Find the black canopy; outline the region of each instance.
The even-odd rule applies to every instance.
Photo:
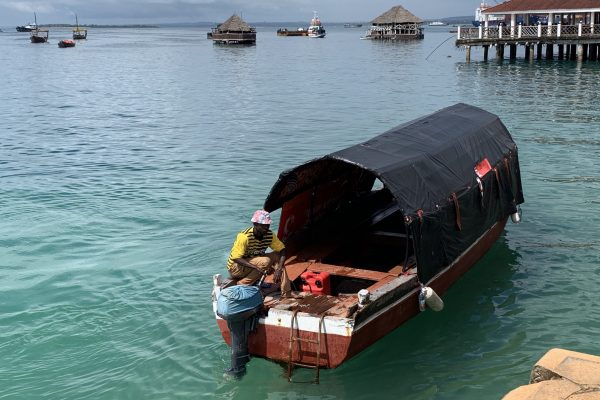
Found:
[[[498,116],[476,107],[460,103],[392,129],[365,142],[311,161],[282,173],[265,201],[264,208],[270,211],[280,208],[287,201],[308,189],[343,175],[358,178],[357,171],[367,171],[378,178],[389,191],[415,237],[415,255],[431,265],[425,267],[419,262],[419,274],[423,283],[433,276],[443,265],[447,265],[477,238],[490,224],[516,210],[516,205],[523,202],[516,146],[510,134]],[[486,185],[486,191],[493,190],[494,202],[487,205],[487,210],[479,210],[484,204],[474,200],[480,195],[474,167],[484,159],[488,160],[492,167],[498,167],[496,172],[483,179],[484,185],[494,174],[497,185]],[[461,233],[450,232],[450,227],[454,228],[456,207],[462,208],[466,223],[459,222]],[[422,237],[425,231],[439,236],[434,241]],[[415,219],[420,221],[419,226],[412,226]],[[439,251],[435,246],[441,246],[444,251]]]
[[[422,210],[426,213],[436,210],[452,192],[459,192],[474,184],[474,166],[486,157],[492,165],[496,165],[508,151],[517,149],[509,132],[497,116],[479,108],[460,103],[429,115],[396,127],[368,141],[328,155],[282,173],[265,202],[265,209],[272,210],[280,208],[286,200],[293,197],[315,183],[306,181],[298,182],[298,172],[307,168],[319,168],[318,164],[334,159],[363,168],[375,174],[393,195],[404,215],[415,215],[417,210]],[[312,175],[314,179],[323,180],[328,167],[321,173]]]

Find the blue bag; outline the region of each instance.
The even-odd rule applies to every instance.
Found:
[[[263,299],[259,287],[255,286],[239,285],[235,285],[226,288],[221,291],[217,301],[217,314],[222,318],[226,320],[231,319],[246,318],[254,313],[256,313],[263,303]]]

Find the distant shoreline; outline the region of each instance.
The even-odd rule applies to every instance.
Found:
[[[79,27],[82,28],[159,28],[159,25],[141,25],[143,24],[137,25],[109,25],[87,24],[80,24]],[[70,24],[41,24],[40,27],[45,27],[49,28],[56,27],[61,27],[74,28],[78,25]]]

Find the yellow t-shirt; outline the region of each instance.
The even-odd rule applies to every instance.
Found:
[[[285,246],[270,229],[261,240],[255,237],[253,231],[253,226],[247,229],[238,233],[227,262],[227,268],[230,269],[233,264],[235,259],[239,258],[243,258],[247,259],[252,257],[264,255],[267,248],[270,248],[274,251],[278,252],[284,249]]]

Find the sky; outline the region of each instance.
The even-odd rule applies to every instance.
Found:
[[[37,12],[37,19],[39,24],[74,23],[75,12],[81,24],[145,24],[211,22],[222,22],[235,13],[242,16],[246,22],[291,22],[309,20],[315,9],[323,22],[363,22],[370,21],[394,6],[401,5],[416,16],[426,20],[447,17],[473,15],[475,9],[479,4],[480,0],[313,0],[0,0],[0,26],[8,27],[33,22],[33,13]]]

